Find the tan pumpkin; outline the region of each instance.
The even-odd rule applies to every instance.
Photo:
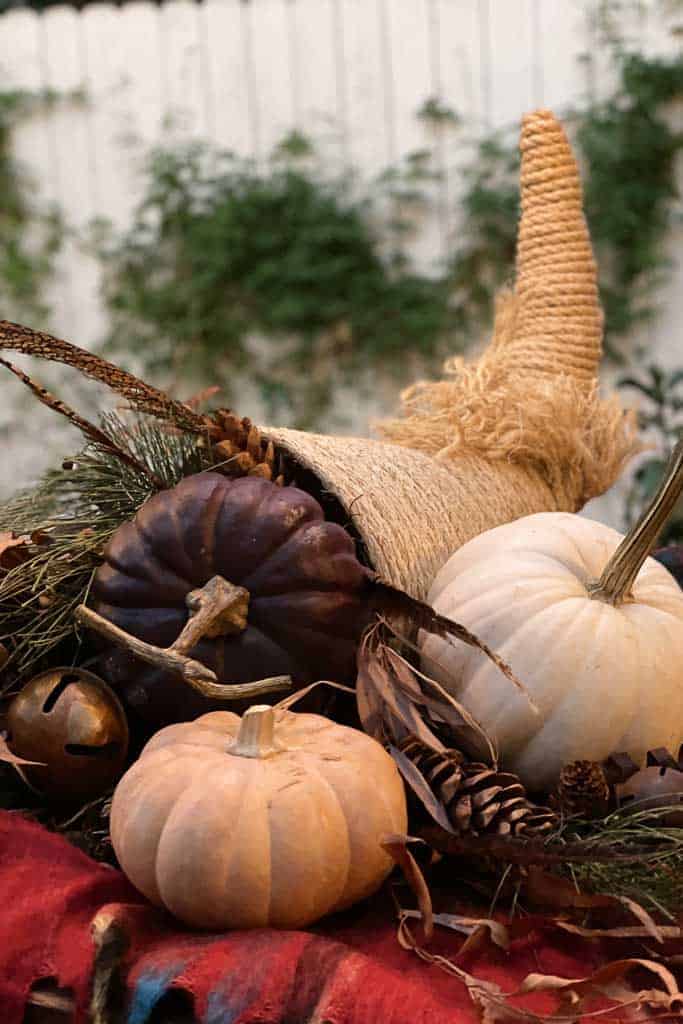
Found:
[[[678,446],[667,478],[641,522],[624,538],[605,525],[569,513],[539,513],[488,531],[457,550],[435,579],[429,599],[437,611],[465,625],[504,658],[527,689],[538,710],[475,649],[430,636],[424,643],[425,666],[478,720],[498,746],[504,765],[519,774],[529,789],[548,789],[554,784],[563,765],[578,759],[600,761],[617,751],[626,751],[637,761],[643,761],[649,748],[664,747],[676,751],[683,740],[683,591],[661,563],[646,557],[683,487],[683,441]]]
[[[140,892],[191,926],[214,929],[268,926],[297,929],[370,895],[382,884],[393,863],[380,845],[382,835],[406,831],[407,817],[404,787],[390,755],[371,737],[316,715],[294,713],[261,705],[250,708],[241,719],[231,712],[211,712],[192,722],[169,726],[153,736],[115,790],[111,813],[111,839],[122,869]]]

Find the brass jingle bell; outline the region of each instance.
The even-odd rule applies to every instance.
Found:
[[[32,679],[14,699],[7,712],[8,745],[14,754],[41,765],[21,766],[21,771],[30,785],[54,800],[63,802],[88,801],[107,791],[122,774],[128,749],[128,724],[122,705],[114,693],[99,677],[81,668],[57,668],[42,673]]]

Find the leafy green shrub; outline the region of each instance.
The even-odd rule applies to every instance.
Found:
[[[432,355],[443,346],[452,326],[449,281],[421,276],[408,268],[398,252],[384,258],[381,240],[371,224],[370,202],[353,198],[348,180],[327,181],[290,161],[275,160],[262,172],[251,164],[195,145],[172,151],[156,150],[149,164],[147,189],[130,231],[104,244],[105,292],[112,319],[111,344],[134,347],[154,369],[197,369],[209,380],[243,370],[251,372],[273,405],[285,391],[297,407],[302,424],[328,399],[329,376],[324,375],[333,354],[335,367],[341,372],[397,363],[403,350]],[[268,337],[266,355],[249,341],[254,334]]]
[[[41,291],[53,268],[53,261],[62,239],[61,219],[56,212],[47,213],[37,210],[31,200],[29,184],[23,171],[12,155],[12,131],[18,119],[29,115],[42,98],[21,90],[0,90],[0,302],[5,317],[24,318],[34,323],[43,321],[48,313]],[[30,232],[33,240],[27,241]]]
[[[637,323],[653,316],[652,297],[666,267],[665,241],[677,195],[676,159],[683,146],[683,133],[672,128],[666,115],[671,102],[683,99],[683,56],[671,60],[646,58],[640,55],[618,52],[617,59],[621,76],[616,91],[606,102],[589,107],[578,115],[577,139],[586,167],[585,201],[587,217],[601,268],[601,294],[606,316],[606,340],[614,347],[613,340],[628,333]]]

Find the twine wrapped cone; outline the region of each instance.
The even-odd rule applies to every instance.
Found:
[[[574,511],[612,485],[627,458],[639,449],[633,415],[624,415],[616,398],[600,399],[597,376],[601,354],[602,320],[590,241],[582,210],[582,196],[577,166],[562,128],[551,113],[540,110],[524,119],[521,138],[521,213],[515,290],[500,297],[490,346],[477,361],[448,360],[443,381],[418,383],[403,393],[403,416],[379,425],[384,440],[325,436],[278,428],[261,428],[261,433],[301,468],[313,491],[334,504],[336,517],[354,529],[369,564],[388,582],[423,600],[436,574],[455,549],[482,531],[525,515],[544,510]],[[172,422],[176,427],[201,433],[207,429],[206,418],[101,358],[39,332],[5,322],[0,323],[0,349],[11,349],[73,365],[83,374],[109,385],[136,409]],[[103,444],[101,432],[32,382],[21,371],[0,360],[27,383],[41,399],[71,419],[90,438]]]
[[[597,387],[603,329],[595,264],[582,206],[582,193],[577,165],[561,125],[550,112],[541,110],[524,118],[521,136],[521,219],[519,224],[515,291],[499,297],[492,341],[479,360],[469,363],[458,357],[446,362],[444,381],[418,383],[402,393],[403,417],[378,425],[385,441],[315,435],[298,431],[265,428],[264,433],[307,469],[341,502],[364,542],[371,565],[392,584],[423,600],[438,570],[458,547],[484,530],[534,512],[551,510],[576,511],[589,499],[609,489],[629,456],[639,450],[633,414],[624,414],[616,396],[601,401]]]

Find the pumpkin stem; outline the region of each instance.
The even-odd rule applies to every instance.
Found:
[[[292,681],[289,676],[278,676],[265,679],[237,684],[219,683],[214,672],[200,662],[189,657],[177,649],[175,644],[167,648],[161,648],[146,642],[126,632],[83,604],[77,607],[74,614],[77,621],[128,651],[135,657],[164,670],[178,673],[186,683],[207,698],[219,700],[239,700],[253,698],[276,690],[291,689]]]
[[[181,654],[186,654],[195,647],[202,638],[213,638],[240,633],[246,628],[250,594],[246,589],[234,585],[217,574],[209,580],[202,588],[191,591],[186,597],[186,602],[190,615],[184,628],[172,646],[175,651]]]
[[[267,758],[285,749],[276,739],[274,734],[275,716],[274,709],[268,705],[255,705],[247,709],[242,718],[237,736],[227,749],[230,754],[253,758]]]
[[[590,596],[616,606],[632,599],[631,588],[644,562],[654,547],[658,537],[677,503],[683,489],[683,439],[675,446],[661,482],[650,503],[638,521],[626,535],[607,564],[599,580],[588,587]]]

